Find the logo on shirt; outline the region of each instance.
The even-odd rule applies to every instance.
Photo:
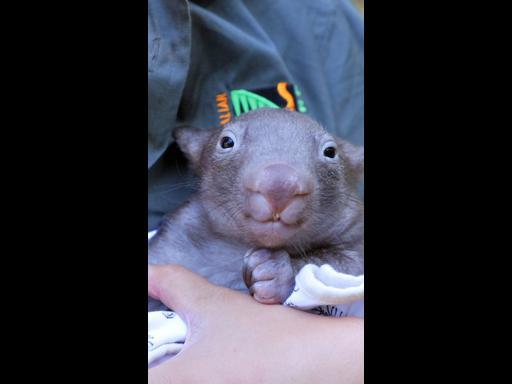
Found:
[[[247,112],[261,108],[281,108],[306,113],[307,109],[302,98],[302,94],[298,86],[284,82],[279,82],[276,86],[252,90],[238,89],[220,93],[216,97],[216,101],[219,120],[220,124],[224,125],[228,123],[235,117]]]

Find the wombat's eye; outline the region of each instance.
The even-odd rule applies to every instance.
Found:
[[[221,148],[225,149],[232,148],[234,145],[235,144],[233,139],[232,138],[228,136],[225,136],[221,138],[220,143]]]
[[[331,158],[333,158],[335,157],[337,152],[335,147],[326,147],[323,152],[324,156]]]

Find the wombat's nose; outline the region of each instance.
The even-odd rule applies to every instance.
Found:
[[[312,189],[312,185],[308,178],[298,173],[297,170],[285,164],[274,164],[266,167],[261,170],[248,188],[255,192],[259,192],[271,206],[274,212],[281,212],[292,202],[295,197],[302,195],[306,195],[310,193]]]

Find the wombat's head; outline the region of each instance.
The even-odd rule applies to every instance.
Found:
[[[210,220],[217,232],[246,242],[257,247],[275,248],[289,246],[305,246],[314,239],[323,236],[341,220],[343,209],[354,204],[356,185],[363,171],[364,156],[362,147],[356,147],[328,133],[317,123],[304,114],[278,109],[260,109],[242,115],[221,129],[210,131],[179,127],[175,132],[176,141],[200,177],[200,194]]]

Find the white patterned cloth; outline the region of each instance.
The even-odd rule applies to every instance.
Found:
[[[332,316],[341,317],[351,316],[352,317],[364,317],[364,275],[358,276],[354,276],[337,272],[329,265],[325,264],[320,267],[312,264],[308,264],[301,269],[295,279],[295,287],[292,293],[284,304],[293,307],[310,312]]]
[[[309,264],[302,268],[296,277],[296,284],[294,290],[284,304],[301,310],[328,316],[344,317],[348,316],[355,317],[364,317],[364,275],[354,276],[337,272],[329,265],[318,266]],[[186,325],[178,315],[171,311],[148,312],[148,366],[152,367],[177,354],[181,349],[185,340],[187,329]],[[148,234],[148,239],[155,233]]]

